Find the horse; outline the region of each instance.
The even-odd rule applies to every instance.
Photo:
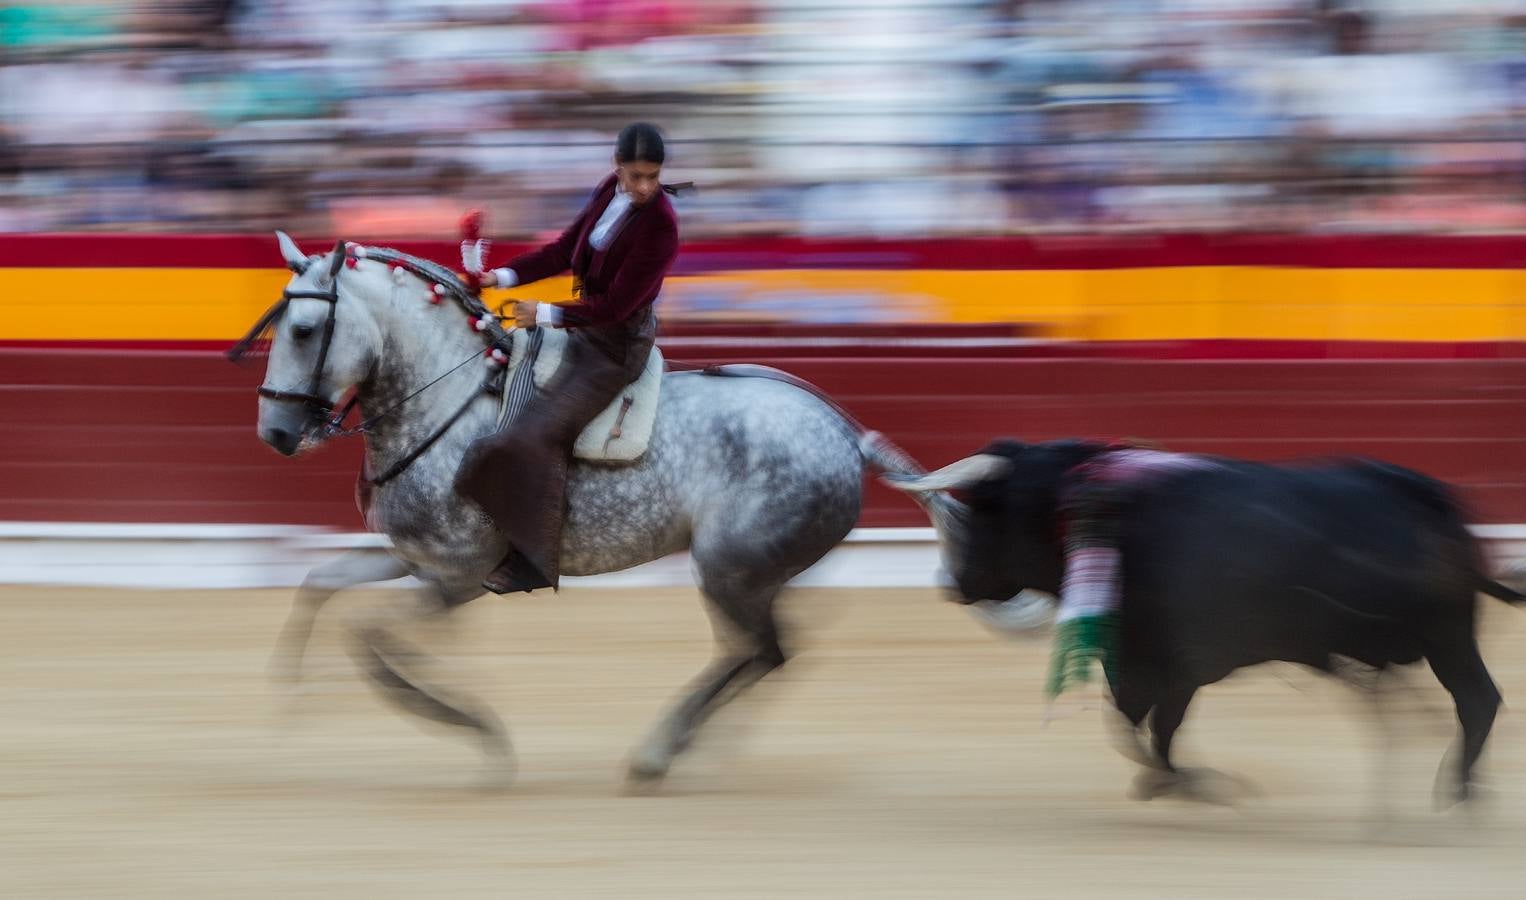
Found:
[[[274,672],[295,683],[315,616],[334,591],[355,584],[413,575],[421,585],[416,602],[390,615],[368,614],[348,627],[352,656],[381,696],[404,711],[478,737],[489,761],[510,759],[508,733],[492,709],[475,697],[440,690],[419,671],[422,656],[396,633],[426,618],[447,614],[484,593],[480,583],[506,551],[506,543],[480,508],[456,493],[452,483],[469,444],[499,427],[499,402],[480,377],[485,366],[501,366],[526,331],[506,332],[461,279],[443,266],[392,249],[338,243],[328,254],[306,256],[287,235],[276,232],[291,278],[282,296],[229,355],[236,355],[270,328],[269,354],[258,403],[258,436],[266,445],[290,457],[338,433],[349,407],[334,412],[346,395],[364,413],[365,461],[358,491],[368,527],[391,538],[391,552],[361,551],[319,568],[299,592],[273,659]],[[866,468],[894,474],[922,474],[910,457],[806,383],[760,366],[663,373],[649,445],[637,461],[620,464],[574,462],[568,476],[562,558],[565,575],[606,574],[687,550],[716,633],[717,655],[651,728],[629,760],[628,777],[637,783],[661,780],[700,726],[720,707],[787,661],[774,608],[784,586],[843,540],[859,518]]]

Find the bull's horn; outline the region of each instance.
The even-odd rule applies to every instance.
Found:
[[[970,530],[970,509],[946,493],[940,491],[912,494],[928,513],[937,534],[940,555],[944,568],[951,573],[962,571]]]
[[[986,626],[1000,633],[1008,635],[1028,634],[1053,619],[1057,600],[1051,595],[1031,590],[1023,590],[1017,595],[1004,601],[979,601],[965,605],[965,609]]]
[[[924,505],[941,539],[962,543],[968,535],[970,512],[968,507],[951,496],[943,493],[934,492],[926,495]]]
[[[302,253],[293,239],[283,231],[277,230],[276,235],[282,256],[288,268],[299,275],[304,273],[310,264],[310,259]]]
[[[1012,463],[1008,458],[992,454],[979,454],[955,462],[936,471],[917,477],[887,475],[882,479],[891,486],[909,493],[923,493],[967,488],[985,480],[1002,477],[1010,471]]]

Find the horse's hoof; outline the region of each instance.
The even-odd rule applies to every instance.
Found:
[[[658,795],[665,783],[666,771],[631,765],[627,770],[623,791],[624,795],[630,797],[646,797]]]
[[[308,702],[320,692],[309,682],[302,681],[296,683],[276,685],[273,692],[274,720],[283,727],[292,727],[303,719],[308,709]]]
[[[506,791],[511,788],[517,777],[517,761],[511,746],[502,733],[484,732],[482,739],[482,747],[484,757],[482,771],[482,786],[485,791],[496,793]]]
[[[665,775],[639,774],[633,770],[628,770],[621,794],[627,797],[650,797],[660,795],[665,784]]]
[[[689,734],[676,738],[665,732],[659,732],[647,738],[631,755],[627,769],[627,783],[634,785],[649,785],[661,782],[667,775],[675,759],[689,740]]]
[[[627,769],[627,780],[629,784],[648,786],[658,784],[665,779],[669,771],[669,765],[646,761],[637,760],[630,763]]]
[[[661,784],[669,772],[673,761],[673,754],[656,752],[648,748],[642,748],[632,758],[627,767],[626,779],[628,789],[638,792],[648,792]]]
[[[302,663],[283,654],[276,654],[266,665],[266,680],[276,690],[293,691],[300,687],[303,683],[303,670]]]
[[[517,779],[517,769],[511,760],[489,760],[484,763],[479,780],[480,789],[485,793],[494,794],[506,793],[511,790]]]

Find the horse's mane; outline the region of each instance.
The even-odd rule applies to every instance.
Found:
[[[398,266],[432,285],[443,288],[444,295],[452,299],[473,318],[485,322],[479,328],[490,346],[502,348],[506,354],[509,343],[509,334],[502,326],[499,316],[490,310],[478,294],[474,293],[463,279],[447,266],[390,248],[380,247],[360,247],[356,244],[352,251],[360,251],[365,258],[390,266]]]
[[[488,311],[478,296],[474,295],[463,280],[450,268],[442,264],[390,248],[380,247],[364,247],[365,258],[393,266],[400,266],[425,281],[444,286],[447,295],[462,305],[464,309],[478,315]]]
[[[452,269],[439,263],[390,248],[364,246],[346,242],[344,252],[351,257],[349,263],[354,265],[359,257],[390,267],[400,267],[429,284],[436,293],[453,300],[474,319],[483,320],[478,328],[491,346],[508,348],[508,335],[498,318]],[[225,355],[236,363],[253,347],[284,312],[287,302],[284,294]],[[317,255],[308,257],[310,266],[323,257]],[[338,267],[335,278],[343,277],[344,267]]]

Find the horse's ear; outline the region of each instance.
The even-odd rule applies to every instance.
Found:
[[[345,242],[341,239],[337,241],[331,254],[330,265],[327,276],[331,283],[337,276],[340,270],[344,265],[347,256]]]
[[[309,258],[301,252],[294,240],[283,231],[279,230],[275,232],[282,257],[289,269],[299,275],[304,273],[310,264]]]

